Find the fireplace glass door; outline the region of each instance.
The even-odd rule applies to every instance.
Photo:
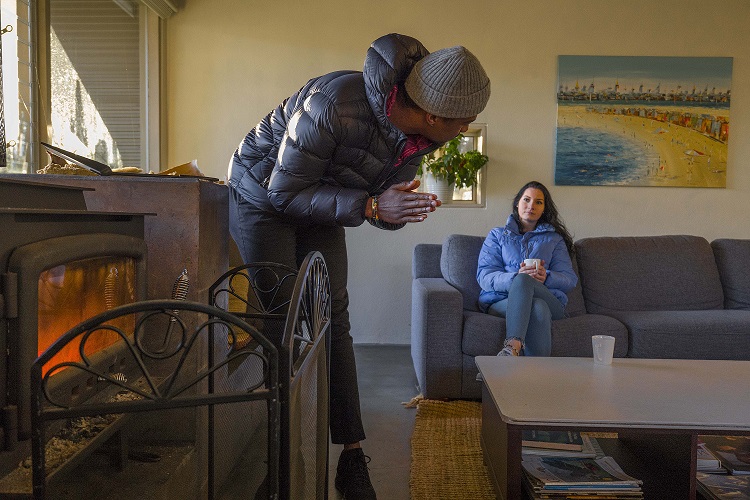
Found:
[[[65,332],[84,320],[121,305],[136,302],[136,260],[129,257],[107,256],[81,259],[47,269],[41,272],[38,283],[38,354],[40,354]],[[112,331],[101,331],[86,344],[86,352],[89,356],[114,344],[118,339],[118,335]],[[74,352],[68,354],[64,351],[50,361],[52,365],[81,358]],[[117,324],[116,326],[124,331],[133,331],[134,324]]]

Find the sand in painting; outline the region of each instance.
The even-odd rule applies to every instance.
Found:
[[[647,118],[605,113],[585,105],[567,105],[558,107],[558,127],[580,127],[622,136],[640,143],[644,149],[653,148],[658,155],[651,155],[659,159],[650,165],[643,166],[643,175],[629,185],[659,186],[726,187],[726,175],[727,145],[692,129]],[[670,108],[670,111],[695,111],[695,109]],[[727,116],[729,110],[723,110],[720,115]]]

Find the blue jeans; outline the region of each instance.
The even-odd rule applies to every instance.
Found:
[[[518,274],[512,281],[507,298],[493,304],[488,309],[487,313],[506,318],[506,339],[517,338],[524,342],[524,355],[535,356],[550,356],[552,347],[551,336],[551,321],[564,318],[565,312],[564,306],[549,290],[546,286],[527,274]]]
[[[348,265],[344,227],[331,225],[296,224],[292,219],[261,210],[246,200],[235,190],[229,186],[229,229],[244,262],[277,262],[297,269],[309,252],[315,250],[320,251],[325,260],[330,279],[331,305],[331,328],[329,397],[331,441],[335,444],[346,444],[355,443],[365,439],[361,418],[356,367],[348,313],[349,299],[347,289]]]

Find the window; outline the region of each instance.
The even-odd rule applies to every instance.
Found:
[[[477,182],[474,186],[466,188],[458,188],[454,189],[451,202],[444,204],[443,207],[485,207],[484,197],[486,178],[486,172],[487,164],[481,168],[478,174]],[[483,154],[486,154],[486,148],[485,141],[487,129],[486,124],[473,123],[469,127],[468,131],[463,133],[463,139],[459,147],[459,151],[464,152],[476,150]],[[424,174],[421,179],[421,185],[419,190],[425,192],[432,188],[432,186],[428,187],[430,179]]]
[[[159,95],[160,86],[159,67],[161,21],[158,16],[166,17],[174,11],[171,3],[165,0],[2,0],[2,20],[11,19],[19,26],[13,29],[14,39],[3,36],[3,59],[6,135],[12,146],[8,148],[8,172],[33,173],[50,161],[45,153],[40,153],[39,141],[47,142],[86,157],[93,158],[112,167],[137,166],[146,170],[157,169],[160,164]]]
[[[2,76],[3,116],[6,165],[0,172],[20,173],[27,172],[33,160],[35,130],[33,120],[35,105],[32,81],[32,69],[33,53],[30,0],[0,0],[0,24],[3,30],[2,39]]]
[[[459,188],[455,189],[453,199],[453,204],[461,207],[461,202],[467,202],[466,205],[471,206],[479,205],[484,206],[483,189],[486,175],[486,164],[478,174],[477,184],[469,188]],[[486,124],[472,124],[467,132],[463,134],[464,138],[459,149],[462,152],[476,150],[485,155]]]
[[[140,23],[138,6],[129,3],[95,0],[50,0],[50,114],[51,124],[49,142],[62,148],[107,164],[111,167],[140,166],[142,162],[140,129],[141,121],[140,85],[142,80],[139,56]]]

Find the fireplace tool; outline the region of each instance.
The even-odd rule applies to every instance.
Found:
[[[0,168],[4,168],[7,166],[6,145],[5,123],[4,108],[4,96],[2,84],[3,77],[2,72],[2,36],[0,36]],[[12,26],[9,25],[0,31],[0,35],[12,31]],[[1,24],[1,17],[0,22]]]
[[[176,300],[186,301],[189,288],[189,281],[187,269],[185,268],[177,278],[174,283],[171,298]],[[167,329],[161,346],[152,352],[158,354],[163,354],[170,344],[174,329],[177,321],[178,311],[175,309],[170,317]]]

